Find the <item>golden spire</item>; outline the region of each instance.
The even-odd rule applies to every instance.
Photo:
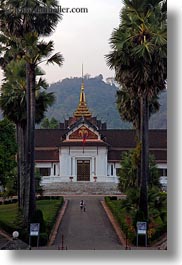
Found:
[[[86,100],[84,90],[84,84],[83,71],[83,63],[82,65],[82,82],[81,87],[80,98],[80,102],[85,102],[86,104]]]
[[[83,63],[82,65],[82,81],[80,95],[80,99],[79,104],[76,111],[74,113],[74,117],[78,118],[80,117],[84,117],[89,118],[93,115],[89,112],[86,102],[86,99],[84,89],[84,85],[83,70]]]

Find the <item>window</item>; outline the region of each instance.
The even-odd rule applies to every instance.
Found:
[[[111,164],[111,176],[113,176],[113,168],[114,170],[113,164]]]
[[[53,168],[54,166],[54,176],[56,176],[56,164],[54,164]]]
[[[39,168],[40,176],[50,176],[51,174],[51,169],[49,168]]]
[[[167,176],[167,169],[165,168],[160,168],[158,169],[159,171],[159,175],[162,176]]]

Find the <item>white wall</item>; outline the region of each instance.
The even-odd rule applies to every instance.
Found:
[[[73,181],[77,181],[77,160],[81,160],[82,159],[86,160],[90,160],[90,182],[94,181],[94,176],[97,176],[97,181],[106,181],[107,171],[107,148],[105,147],[84,147],[84,151],[82,147],[61,147],[60,152],[60,175],[64,181],[69,181],[71,176],[73,177]]]
[[[94,147],[85,147],[83,152],[83,147],[71,147],[69,150],[69,147],[62,147],[60,151],[59,157],[60,159],[60,163],[36,163],[36,168],[51,168],[51,176],[43,176],[43,182],[47,183],[56,182],[66,182],[70,181],[70,177],[74,177],[72,181],[77,181],[77,160],[85,159],[86,160],[90,160],[90,181],[93,182],[95,181],[94,177],[96,176],[98,182],[111,182],[118,183],[118,178],[116,174],[116,169],[121,167],[120,163],[112,162],[107,162],[107,147],[98,147],[98,149]],[[167,169],[167,164],[160,163],[156,166],[161,169]],[[111,173],[111,168],[113,165],[113,176]],[[56,167],[56,172],[54,172],[54,164]]]
[[[45,163],[46,162],[42,163],[37,163],[35,164],[35,168],[49,168],[51,169],[51,173],[50,176],[58,177],[60,173],[60,167],[59,163],[49,162]]]
[[[167,164],[165,163],[158,163],[157,166],[157,168],[162,169],[167,169]]]

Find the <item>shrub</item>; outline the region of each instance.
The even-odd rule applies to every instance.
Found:
[[[143,221],[144,219],[143,213],[137,210],[137,207],[135,207],[131,204],[131,200],[132,202],[134,198],[134,193],[132,192],[133,199],[127,197],[127,199],[123,200],[111,200],[110,197],[105,197],[105,201],[112,212],[114,216],[120,225],[121,229],[127,236],[130,242],[131,242],[136,245],[136,225],[137,221]],[[164,233],[166,233],[167,229],[167,211],[165,195],[162,195],[162,198],[157,198],[157,201],[161,201],[164,203],[160,204],[160,208],[153,208],[153,202],[151,205],[149,211],[148,233],[149,241],[150,243],[157,239],[158,238]],[[140,243],[144,244],[144,242],[142,238],[141,237]]]
[[[45,226],[46,228],[45,223],[45,221],[44,220],[42,211],[39,209],[37,210],[36,210],[34,215],[31,220],[31,223],[40,223],[40,232],[45,232]]]
[[[109,199],[112,200],[117,200],[117,196],[110,196]]]

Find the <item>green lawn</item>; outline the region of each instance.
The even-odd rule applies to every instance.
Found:
[[[49,226],[49,229],[51,225],[52,226],[55,220],[56,215],[60,207],[63,198],[59,199],[41,200],[37,200],[36,205],[37,205],[37,209],[39,209],[42,211],[45,223]],[[16,221],[18,209],[18,204],[16,203],[12,204],[10,204],[0,205],[0,227],[2,226],[3,229],[12,231],[10,230],[18,229],[16,226]]]
[[[53,217],[56,213],[60,205],[60,200],[39,200],[41,201],[37,201],[37,209],[39,209],[43,212],[44,220],[45,222],[49,222],[51,221]]]
[[[11,227],[15,228],[15,222],[17,214],[18,205],[17,203],[15,204],[10,204],[0,205],[0,228],[1,226],[1,222],[3,225],[3,223]]]

